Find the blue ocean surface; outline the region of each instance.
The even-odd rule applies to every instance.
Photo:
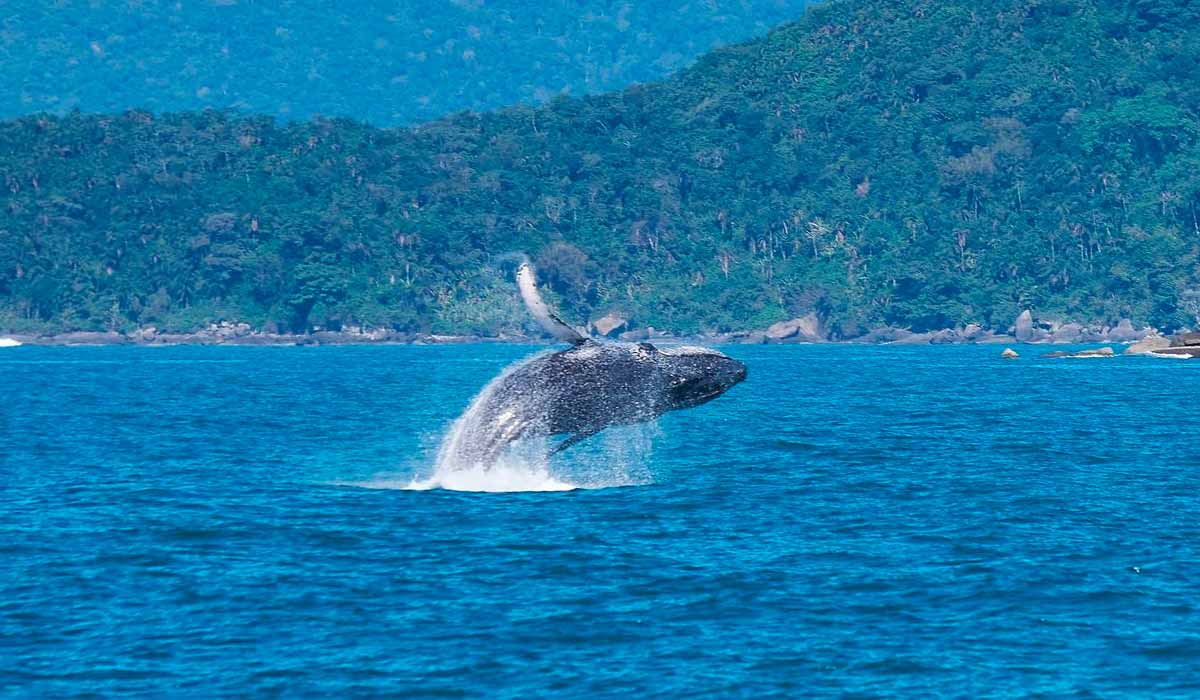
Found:
[[[14,348],[0,352],[0,697],[815,697],[1197,697],[1200,685],[1200,362],[1139,358],[1051,360],[1026,345],[1019,360],[1001,361],[998,346],[917,347],[793,346],[726,348],[749,366],[749,379],[711,404],[666,416],[653,426],[616,430],[553,458],[548,474],[513,464],[497,474],[469,474],[451,490],[433,474],[438,445],[474,395],[504,368],[539,348],[469,344],[445,347],[328,347]]]

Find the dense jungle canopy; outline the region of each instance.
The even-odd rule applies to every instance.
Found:
[[[836,337],[887,324],[922,330],[972,323],[1003,328],[1026,306],[1043,316],[1102,323],[1125,317],[1168,330],[1195,324],[1200,302],[1200,3],[1183,0],[835,0],[754,41],[715,51],[662,83],[486,113],[460,113],[414,127],[384,129],[349,120],[278,121],[218,112],[33,115],[0,123],[0,328],[189,328],[217,318],[291,329],[364,325],[419,331],[496,334],[525,324],[501,254],[529,251],[565,312],[583,319],[617,309],[639,323],[682,333],[752,328],[816,310]]]

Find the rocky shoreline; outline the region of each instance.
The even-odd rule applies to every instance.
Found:
[[[589,331],[595,336],[630,342],[649,341],[662,343],[739,344],[796,344],[819,343],[871,345],[1006,344],[1042,344],[1065,345],[1108,343],[1156,345],[1156,349],[1167,349],[1171,344],[1154,328],[1137,328],[1126,318],[1109,327],[1035,319],[1030,311],[1024,311],[1007,330],[988,329],[976,324],[919,333],[903,328],[881,327],[855,337],[843,338],[830,333],[816,313],[777,323],[763,330],[687,336],[676,336],[650,327],[627,329],[627,321],[616,314],[610,314],[590,325]],[[59,346],[110,345],[164,346],[181,345],[293,346],[393,344],[414,345],[435,345],[481,343],[542,344],[550,342],[547,337],[516,334],[498,336],[425,334],[376,329],[350,328],[337,331],[315,331],[303,334],[261,332],[248,324],[225,321],[211,324],[203,329],[185,333],[159,331],[155,328],[143,328],[131,333],[81,331],[47,334],[10,333],[0,335],[26,345]]]

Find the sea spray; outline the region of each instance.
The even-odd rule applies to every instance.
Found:
[[[493,427],[481,424],[484,407],[509,375],[545,353],[512,363],[478,393],[464,412],[449,428],[438,449],[433,471],[429,477],[414,479],[401,487],[416,490],[439,488],[450,490],[492,492],[537,491],[561,491],[579,488],[601,488],[649,483],[652,479],[647,467],[657,427],[652,424],[614,427],[567,452],[552,455],[558,439],[541,437],[519,440],[508,447],[494,463],[474,462],[469,456],[476,453],[471,442],[488,433]],[[396,488],[400,483],[391,480],[376,482],[377,487]],[[539,401],[542,397],[528,396],[529,401]]]
[[[486,424],[484,417],[486,406],[508,377],[522,367],[548,353],[539,353],[512,363],[493,379],[474,397],[466,410],[453,423],[443,439],[438,450],[435,466],[434,477],[458,471],[478,469],[487,470],[492,464],[477,461],[477,444],[493,431],[494,427]],[[527,396],[526,400],[534,403],[544,401],[543,397]],[[547,452],[529,456],[544,462]]]

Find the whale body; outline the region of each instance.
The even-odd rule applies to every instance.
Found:
[[[442,450],[441,458],[459,467],[491,466],[508,445],[521,439],[565,435],[551,453],[558,452],[610,426],[649,422],[670,411],[694,407],[716,398],[747,377],[745,365],[713,349],[698,347],[659,348],[649,343],[617,343],[591,339],[566,324],[541,301],[531,267],[526,261],[518,270],[518,285],[531,314],[556,337],[574,345],[570,349],[538,356],[499,377],[477,397]]]

